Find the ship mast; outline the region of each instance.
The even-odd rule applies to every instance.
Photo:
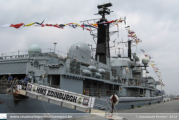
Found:
[[[98,56],[99,56],[99,62],[106,64],[107,64],[107,59],[110,58],[110,50],[109,43],[110,39],[109,34],[109,25],[110,27],[109,23],[101,24],[99,23],[106,22],[107,22],[107,19],[105,17],[106,13],[108,15],[113,11],[109,11],[111,10],[106,7],[110,7],[113,5],[110,3],[105,3],[107,4],[98,5],[97,7],[99,10],[97,14],[95,15],[99,15],[98,14],[102,16],[102,18],[97,22],[98,24],[97,39],[96,56],[95,54],[96,61]]]

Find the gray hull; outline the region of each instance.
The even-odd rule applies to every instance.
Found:
[[[119,103],[115,106],[116,110],[120,110],[129,109],[133,107],[135,108],[136,107],[148,105],[162,102],[163,98],[162,96],[157,96],[159,97],[120,97],[119,99]],[[104,105],[107,103],[103,102],[103,103],[97,99],[96,98],[96,103],[99,104],[104,104]],[[98,109],[102,109],[103,108],[99,108],[95,107]],[[105,99],[110,99],[106,97]],[[108,104],[111,105],[111,103]]]
[[[4,101],[4,103],[0,104],[0,113],[84,113],[85,111],[84,112],[68,108],[50,103],[43,101],[38,100],[33,98],[28,98],[19,100],[15,100],[13,95],[0,94],[0,101]],[[118,110],[129,109],[133,106],[134,107],[142,106],[151,104],[158,103],[162,101],[162,97],[150,97],[146,98],[134,97],[123,97],[119,98],[120,102],[114,107]],[[107,106],[106,102],[102,103],[102,101],[97,99],[96,100],[96,104],[101,104]],[[94,108],[98,109],[102,109],[103,108],[97,107]],[[106,97],[102,99],[110,99]],[[107,104],[110,105],[111,105],[111,103]]]
[[[61,106],[60,106],[46,102],[42,101],[32,98],[23,99],[19,100],[14,100],[14,97],[12,95],[0,94],[0,101],[4,101],[4,103],[0,104],[0,113],[82,113],[84,112],[68,108]]]

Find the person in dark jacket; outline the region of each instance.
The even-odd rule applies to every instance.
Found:
[[[24,79],[25,86],[26,84],[27,86],[27,84],[29,80],[28,76],[26,75]]]
[[[13,78],[10,74],[8,78],[8,83],[12,83]]]
[[[5,75],[1,78],[1,80],[0,84],[6,84],[7,83],[7,79]]]

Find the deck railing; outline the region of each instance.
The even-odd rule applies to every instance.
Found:
[[[129,83],[125,85],[130,86],[138,86],[145,87],[149,88],[149,84],[136,82],[135,83],[131,82],[127,82]]]
[[[5,53],[1,53],[1,55],[0,59],[6,59],[21,58],[29,58],[28,50],[18,50],[14,52]],[[46,48],[48,49],[42,49],[42,53],[38,54],[35,54],[41,56],[42,56],[46,54],[50,54],[48,55],[53,54],[54,54],[54,50],[50,48]],[[55,53],[58,57],[61,56],[59,57],[64,59],[65,57],[66,59],[67,53],[57,50],[55,50]]]
[[[141,94],[138,92],[134,92],[136,91],[132,92],[126,92],[120,91],[119,93],[119,97],[141,97]]]
[[[84,95],[92,96],[99,97],[109,97],[113,94],[115,94],[119,96],[120,97],[143,97],[141,96],[143,95],[138,92],[133,91],[135,92],[125,92],[117,90],[110,90],[104,89],[90,88],[86,88],[84,91]]]
[[[117,94],[118,96],[119,92],[118,90],[111,90],[103,89],[91,88],[87,88],[85,89],[83,94],[85,95],[98,97],[102,97],[103,95],[103,97],[107,96],[111,96],[113,94]]]

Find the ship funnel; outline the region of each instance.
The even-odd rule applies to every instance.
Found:
[[[133,41],[129,40],[128,41],[128,56],[132,62],[134,60],[132,59],[131,58],[131,42]]]

